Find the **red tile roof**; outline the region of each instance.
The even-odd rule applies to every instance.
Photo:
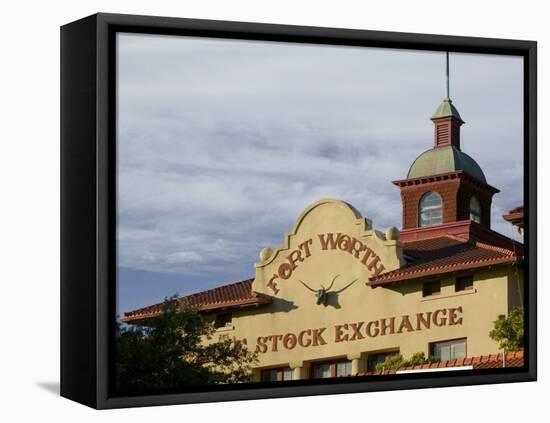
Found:
[[[376,277],[371,278],[368,284],[372,286],[377,286],[404,280],[408,280],[426,276],[461,270],[478,268],[492,265],[518,263],[522,255],[521,244],[510,242],[510,249],[499,247],[471,239],[467,240],[453,235],[445,235],[440,237],[404,243],[404,253],[408,260],[407,264],[399,269],[381,274]]]
[[[368,284],[372,286],[379,286],[401,281],[450,272],[503,264],[512,264],[521,263],[523,255],[523,245],[492,231],[483,229],[480,225],[474,225],[470,222],[466,222],[469,229],[460,236],[450,234],[417,239],[417,234],[404,240],[404,253],[408,263],[399,269],[382,274],[370,279]],[[252,292],[252,279],[242,281],[186,296],[191,304],[199,306],[202,311],[239,307],[256,306],[272,303],[270,297]],[[161,303],[124,313],[123,322],[134,322],[154,317],[161,313]],[[465,222],[457,222],[464,226]],[[482,229],[487,233],[481,233]]]
[[[503,215],[503,218],[509,222],[513,224],[518,224],[518,223],[522,224],[524,220],[524,206],[518,206],[509,211],[508,213]]]
[[[256,306],[271,303],[271,298],[253,292],[251,288],[253,279],[249,279],[201,292],[189,295],[185,297],[193,306],[198,306],[200,311],[207,311],[216,309],[231,308],[237,308],[251,306]],[[142,320],[154,317],[160,314],[162,310],[162,303],[160,303],[125,313],[122,321],[128,323]]]
[[[475,369],[505,368],[516,368],[524,366],[524,354],[522,350],[518,352],[511,352],[507,353],[504,361],[502,354],[486,355],[468,358],[448,360],[430,364],[411,366],[397,369],[372,371],[372,372],[359,373],[355,376],[361,376],[382,375],[395,374],[399,371],[407,371],[436,369],[466,366],[471,366]]]

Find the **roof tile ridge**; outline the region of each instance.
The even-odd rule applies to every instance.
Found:
[[[467,241],[467,239],[456,235],[445,233],[443,234],[429,237],[421,239],[413,239],[406,241],[402,241],[406,249],[409,244],[420,243],[432,242],[435,240],[441,239],[443,238],[447,238],[463,242]]]
[[[231,289],[235,289],[235,286],[239,284],[243,284],[245,283],[253,280],[253,278],[248,278],[250,279],[240,280],[242,281],[233,282],[223,285],[205,290],[189,294],[181,298],[186,298],[196,296],[207,295],[216,291]]]
[[[383,272],[376,276],[372,276],[368,278],[371,280],[375,280],[382,279],[382,278],[390,276],[398,272],[404,272],[405,266],[385,272]]]
[[[455,267],[461,264],[464,265],[470,265],[480,263],[487,263],[502,260],[502,258],[494,258],[474,259],[466,261],[459,264],[453,263],[455,264],[437,265],[428,267],[421,269],[405,270],[405,268],[396,269],[392,271],[378,275],[378,276],[369,278],[370,281],[382,281],[386,279],[391,278],[394,274],[399,273],[405,275],[411,275],[432,272],[430,271],[443,270]],[[517,258],[512,254],[505,258]]]
[[[454,240],[459,241],[463,243],[468,243],[469,241],[469,239],[458,235],[450,234],[446,234],[442,236],[442,238],[445,237]]]
[[[155,312],[163,306],[168,298],[167,297],[164,301],[146,306],[137,309],[124,312],[124,315],[132,315],[146,313]],[[178,298],[170,300],[171,301],[176,301]]]
[[[508,256],[516,256],[518,255],[514,253],[514,251],[507,248],[501,247],[484,242],[476,240],[475,245],[481,248],[491,251],[498,252],[504,254]]]

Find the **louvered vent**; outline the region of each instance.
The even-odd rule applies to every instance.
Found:
[[[449,125],[447,124],[442,124],[444,125],[439,125],[437,126],[436,137],[436,146],[445,146],[450,144],[450,140]]]

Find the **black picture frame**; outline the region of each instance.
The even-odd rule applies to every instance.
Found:
[[[537,43],[527,41],[312,27],[98,13],[61,27],[61,395],[96,409],[330,394],[531,381],[537,378],[536,266],[537,218],[536,178],[537,96]],[[525,367],[517,369],[490,369],[473,371],[467,375],[449,372],[373,377],[366,381],[360,377],[354,380],[300,381],[276,388],[268,383],[218,386],[208,389],[153,393],[134,397],[113,397],[110,382],[114,329],[116,276],[115,235],[115,163],[116,159],[115,120],[116,95],[115,78],[115,36],[116,32],[181,35],[242,39],[460,52],[516,55],[524,57],[524,123],[525,267]]]

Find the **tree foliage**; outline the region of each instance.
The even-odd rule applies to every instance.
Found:
[[[186,301],[173,296],[165,299],[162,308],[162,313],[152,321],[148,327],[139,327],[118,325],[116,336],[116,356],[115,385],[118,391],[140,392],[182,387],[192,385],[200,385],[243,382],[248,380],[252,366],[257,360],[256,353],[249,351],[243,343],[231,339],[213,342],[212,337],[215,331],[214,325]]]
[[[431,357],[426,358],[424,352],[415,352],[411,358],[407,360],[403,358],[403,355],[399,353],[388,356],[383,363],[376,364],[376,370],[384,370],[397,369],[412,366],[434,363],[440,361],[435,358]]]
[[[512,352],[521,350],[523,349],[524,335],[524,311],[522,307],[514,307],[507,316],[503,315],[499,315],[497,319],[494,323],[494,329],[488,334],[491,338],[499,343],[499,348]]]

